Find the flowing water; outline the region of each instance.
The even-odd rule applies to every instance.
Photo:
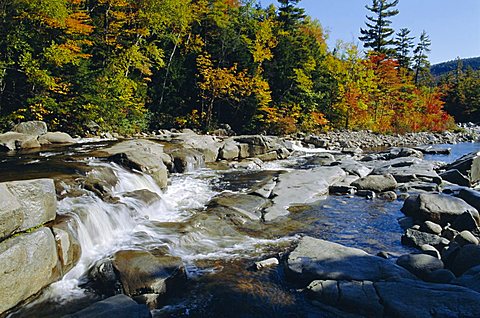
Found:
[[[15,317],[57,317],[77,310],[99,299],[97,295],[80,287],[86,278],[84,274],[95,262],[120,250],[134,249],[149,250],[162,249],[184,261],[189,279],[187,291],[169,300],[169,305],[152,312],[155,317],[311,317],[315,312],[296,289],[285,277],[283,265],[276,268],[258,272],[249,269],[255,260],[281,255],[291,247],[300,234],[304,234],[363,249],[371,253],[387,251],[395,255],[410,252],[399,243],[402,231],[397,221],[402,203],[333,196],[315,204],[294,209],[285,220],[240,231],[230,231],[214,224],[210,229],[199,221],[205,214],[207,201],[222,191],[242,192],[246,190],[261,178],[284,170],[309,168],[308,153],[300,152],[290,159],[266,164],[262,167],[251,170],[236,170],[218,171],[204,168],[184,174],[172,175],[167,190],[162,191],[149,176],[137,171],[131,171],[112,163],[88,157],[87,152],[104,147],[108,143],[96,143],[37,153],[25,153],[15,156],[0,157],[0,177],[2,181],[46,177],[62,180],[62,186],[68,190],[77,186],[68,180],[87,175],[97,168],[111,168],[119,181],[110,190],[115,200],[104,201],[91,191],[78,196],[65,196],[59,203],[58,214],[75,220],[70,224],[81,246],[82,254],[79,263],[58,282],[45,289],[37,299],[10,316]],[[480,149],[480,144],[461,144],[452,146],[452,157],[434,156],[428,160],[451,160],[467,152]],[[156,199],[148,203],[131,194],[141,190],[158,195]]]

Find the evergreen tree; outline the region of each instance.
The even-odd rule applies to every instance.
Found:
[[[364,46],[367,50],[369,48],[374,51],[385,54],[388,56],[393,56],[394,50],[390,47],[396,43],[392,37],[394,31],[390,26],[392,22],[388,19],[400,13],[397,9],[392,9],[398,4],[399,0],[395,0],[391,2],[387,0],[373,0],[372,6],[366,6],[367,9],[373,13],[372,17],[367,15],[366,29],[361,29],[360,31],[362,35],[358,38],[364,42]]]
[[[431,51],[430,48],[431,42],[429,37],[425,31],[423,31],[420,36],[419,42],[414,50],[414,55],[413,59],[414,63],[415,79],[415,84],[418,84],[421,77],[427,77],[429,74],[429,69],[430,65],[427,54]]]
[[[295,27],[295,25],[302,22],[306,18],[305,9],[297,7],[298,3],[302,0],[280,0],[278,1],[281,5],[279,9],[279,21],[283,23],[285,28],[288,30],[290,30]]]
[[[411,50],[414,46],[413,41],[415,37],[410,37],[410,30],[406,28],[402,28],[396,35],[396,55],[399,65],[404,68],[409,69],[411,66],[411,55],[410,57]]]

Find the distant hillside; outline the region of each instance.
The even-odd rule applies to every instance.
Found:
[[[453,60],[451,61],[445,62],[437,64],[431,66],[431,72],[434,77],[437,77],[452,71],[456,69],[457,65],[457,60]],[[480,68],[480,57],[476,57],[472,58],[462,59],[461,60],[463,64],[463,69],[465,70],[469,67],[473,68],[475,70],[479,70]]]

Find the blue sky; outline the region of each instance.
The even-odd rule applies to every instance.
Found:
[[[396,30],[405,27],[410,29],[417,39],[423,29],[428,33],[432,41],[431,52],[429,57],[432,64],[455,59],[458,55],[463,58],[480,56],[480,0],[400,0],[397,9],[401,10],[398,15],[392,18],[393,26]],[[334,47],[337,40],[358,43],[359,30],[365,26],[365,16],[368,12],[365,8],[366,4],[371,4],[371,0],[302,0],[298,6],[305,8],[308,14],[318,19],[329,34],[328,44],[330,48]],[[279,6],[275,0],[260,0],[263,6],[273,3]]]

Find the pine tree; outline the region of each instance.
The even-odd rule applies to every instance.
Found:
[[[372,6],[367,6],[365,7],[375,15],[371,16],[367,16],[366,29],[361,29],[360,31],[362,35],[358,38],[364,42],[364,46],[367,50],[369,48],[374,51],[385,54],[388,56],[394,55],[394,50],[390,46],[394,45],[395,41],[392,37],[394,31],[390,26],[392,22],[388,18],[392,17],[398,14],[398,10],[393,8],[398,4],[399,0],[395,0],[391,2],[387,0],[373,0]]]
[[[429,69],[430,65],[427,54],[431,51],[430,49],[431,41],[429,37],[425,31],[423,31],[420,36],[419,42],[414,50],[414,58],[413,56],[415,75],[415,84],[418,84],[421,76],[425,76],[429,74]]]
[[[411,65],[411,55],[410,57],[411,50],[414,46],[413,39],[414,41],[415,37],[410,37],[410,30],[406,28],[402,28],[396,35],[396,55],[399,65],[404,68],[409,69]]]
[[[295,25],[304,20],[306,16],[304,9],[297,7],[298,3],[302,0],[280,0],[278,1],[281,5],[279,9],[279,21],[283,23],[285,28],[288,30],[290,30],[295,27]]]

